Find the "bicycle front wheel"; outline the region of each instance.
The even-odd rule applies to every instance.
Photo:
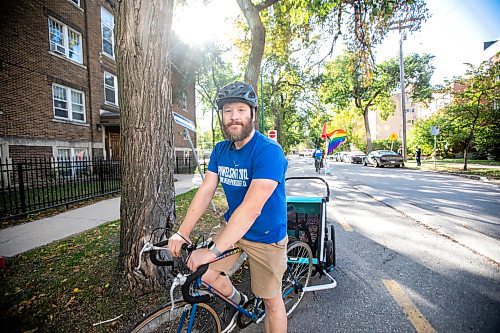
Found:
[[[188,332],[188,326],[190,317],[194,306],[182,301],[178,301],[175,305],[173,309],[171,303],[164,306],[154,312],[134,327],[131,333],[149,333]],[[196,333],[207,333],[221,333],[221,326],[219,317],[212,307],[204,303],[198,303],[196,309],[195,318],[191,332]]]
[[[282,281],[282,293],[287,315],[288,316],[293,312],[302,299],[304,293],[303,289],[308,285],[311,276],[313,264],[312,252],[309,246],[305,242],[297,241],[289,245],[287,250],[288,266]]]

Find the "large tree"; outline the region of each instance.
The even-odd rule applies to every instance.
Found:
[[[499,139],[500,123],[500,62],[492,63],[488,62],[484,62],[477,66],[470,65],[465,74],[448,87],[448,91],[451,95],[452,99],[452,103],[444,110],[443,116],[445,120],[443,130],[448,139],[451,143],[459,144],[463,150],[464,160],[463,170],[467,170],[468,158],[468,154],[477,139],[482,146],[492,157],[499,152],[500,138]]]
[[[320,94],[324,102],[332,104],[336,109],[343,109],[348,108],[352,102],[363,117],[366,137],[366,147],[368,152],[372,150],[371,134],[368,119],[369,110],[380,111],[384,119],[395,111],[395,104],[390,93],[399,85],[399,61],[395,58],[385,61],[374,69],[371,76],[367,79],[361,62],[356,53],[347,52],[326,65],[326,69],[321,78]],[[405,81],[411,97],[416,101],[424,101],[430,99],[432,94],[430,81],[433,71],[431,61],[433,57],[428,55],[411,54],[404,59],[405,73]]]
[[[116,19],[116,49],[119,84],[119,97],[121,113],[121,135],[122,177],[120,251],[119,266],[124,271],[131,289],[148,289],[157,287],[167,279],[165,270],[146,261],[141,262],[141,272],[135,272],[134,268],[138,262],[138,254],[145,240],[155,228],[172,225],[175,221],[175,198],[173,172],[174,148],[173,142],[170,73],[170,47],[173,0],[120,0],[118,4]]]

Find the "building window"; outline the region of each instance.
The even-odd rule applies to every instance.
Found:
[[[104,54],[114,59],[114,37],[113,33],[114,25],[114,17],[112,14],[102,7],[101,8],[101,20],[102,42],[102,50]]]
[[[57,119],[63,119],[78,122],[85,122],[85,113],[84,96],[83,92],[69,88],[64,86],[53,84],[52,88],[53,92],[53,97],[54,117]]]
[[[57,163],[55,166],[57,171],[61,176],[68,177],[72,177],[84,175],[88,174],[88,155],[88,148],[77,148],[57,147]]]
[[[86,148],[59,148],[58,146],[57,151],[57,157],[66,160],[73,159],[77,161],[85,160],[88,156],[88,149]]]
[[[50,50],[76,62],[82,64],[83,60],[82,53],[82,39],[81,34],[77,32],[60,22],[52,18],[49,18],[49,28]]]
[[[80,0],[68,0],[77,6],[80,7]]]
[[[109,73],[105,72],[104,73],[104,87],[105,103],[116,105],[118,105],[118,92],[117,77]]]
[[[185,92],[182,92],[180,98],[180,102],[179,100],[180,107],[182,110],[187,112],[188,111],[187,106],[187,96]]]

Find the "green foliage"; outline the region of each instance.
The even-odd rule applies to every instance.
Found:
[[[415,122],[413,127],[408,134],[408,152],[413,153],[418,145],[422,151],[422,155],[430,155],[433,153],[434,145],[434,138],[431,134],[431,126],[440,126],[440,135],[437,147],[439,153],[438,155],[445,153],[445,147],[446,143],[450,150],[453,144],[454,143],[443,141],[445,136],[447,137],[446,133],[448,133],[449,129],[446,125],[446,122],[442,116],[442,113],[437,113],[429,118]]]
[[[498,137],[500,126],[500,110],[498,106],[500,102],[500,82],[498,79],[500,76],[500,63],[494,63],[484,62],[477,67],[470,65],[466,73],[457,82],[458,84],[454,85],[455,89],[450,88],[449,92],[452,94],[453,101],[446,109],[443,116],[449,129],[448,133],[450,140],[459,145],[465,152],[469,152],[472,147],[476,144],[476,149],[483,149],[485,153],[489,154],[491,158],[499,158],[498,153],[500,140]],[[467,156],[464,156],[465,164]]]
[[[323,102],[332,104],[335,109],[340,110],[344,109],[353,102],[359,114],[366,116],[369,110],[378,110],[383,120],[393,114],[396,106],[391,94],[394,89],[398,87],[399,81],[399,61],[395,58],[388,60],[377,66],[372,76],[363,71],[362,59],[358,58],[356,53],[346,52],[327,64],[324,73],[320,78],[320,85],[319,94]],[[405,58],[405,82],[409,83],[408,87],[411,92],[411,98],[420,101],[429,99],[431,95],[430,80],[433,70],[431,62],[433,57],[429,55],[419,55],[413,54]],[[368,150],[371,150],[370,136],[366,132],[367,146]]]
[[[351,144],[358,149],[362,151],[366,151],[366,145],[365,134],[363,126],[363,119],[362,117],[353,105],[345,109],[335,112],[332,117],[327,123],[328,124],[327,131],[330,132],[336,129],[344,129],[347,133],[347,138],[345,142],[339,149],[344,150],[344,148]]]
[[[398,140],[393,143],[395,144],[392,143],[393,141],[389,139],[380,139],[376,140],[373,140],[372,145],[373,143],[373,150],[391,150],[391,144],[392,146],[392,150],[394,151],[398,151],[399,147],[401,146],[401,142]]]
[[[437,147],[438,155],[448,157],[458,153],[476,151],[492,159],[499,159],[500,151],[500,112],[498,108],[500,85],[498,78],[500,74],[499,69],[500,65],[485,62],[476,67],[470,66],[468,71],[453,84],[444,91],[452,96],[452,103],[445,108],[428,119],[416,122],[409,136],[409,146],[420,145],[425,155],[433,152],[434,139],[430,132],[431,126],[440,126],[440,133],[437,139]]]

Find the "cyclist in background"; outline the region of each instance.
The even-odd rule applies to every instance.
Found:
[[[256,93],[250,84],[236,82],[223,87],[218,93],[216,101],[218,109],[222,111],[223,128],[228,140],[217,143],[212,153],[205,179],[197,192],[177,233],[170,238],[168,245],[174,257],[179,255],[182,244],[189,241],[189,237],[195,225],[206,209],[217,188],[219,180],[222,184],[228,204],[228,210],[224,215],[225,221],[211,231],[214,243],[209,249],[205,248],[193,251],[187,265],[192,271],[196,270],[200,265],[211,262],[222,253],[235,245],[247,253],[251,277],[251,287],[254,294],[263,299],[266,310],[266,315],[264,320],[266,332],[279,333],[286,333],[287,327],[286,311],[281,292],[282,279],[287,267],[286,249],[288,240],[287,233],[287,217],[285,187],[285,175],[288,164],[280,145],[254,130],[255,113],[258,103]],[[227,274],[237,261],[238,255],[232,255],[210,265],[202,279],[233,301],[241,305],[246,302],[247,297],[234,288]],[[221,315],[224,325],[223,332],[229,332],[236,324],[237,311],[232,306],[226,306],[225,314]]]
[[[324,167],[323,166],[323,150],[318,147],[317,146],[313,153],[314,161],[315,168],[316,172],[319,172],[320,168]]]

